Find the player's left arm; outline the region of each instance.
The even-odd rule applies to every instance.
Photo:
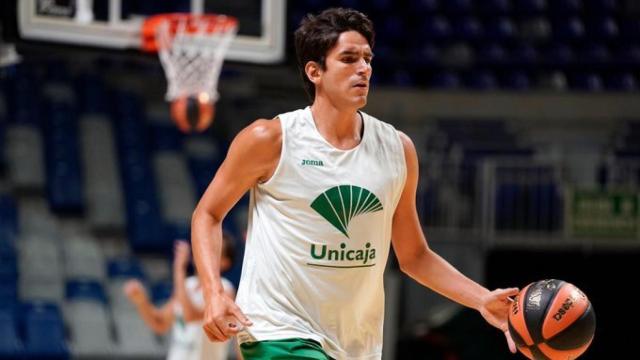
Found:
[[[418,216],[415,202],[419,175],[419,168],[416,150],[410,138],[403,133],[400,133],[405,155],[405,159],[407,170],[407,179],[398,205],[394,214],[392,228],[392,244],[402,271],[421,284],[458,303],[479,311],[490,324],[502,330],[507,336],[511,350],[515,353],[515,347],[508,334],[507,317],[509,306],[511,301],[509,297],[518,294],[518,288],[500,289],[490,291],[464,275],[444,259],[430,249],[422,229]]]

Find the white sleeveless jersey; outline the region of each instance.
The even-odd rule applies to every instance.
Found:
[[[349,150],[339,150],[326,141],[317,130],[309,107],[279,116],[282,128],[282,147],[279,163],[272,177],[266,182],[255,186],[251,191],[247,242],[237,303],[254,325],[238,336],[240,342],[294,338],[318,340],[329,355],[338,359],[377,359],[381,358],[384,308],[383,274],[390,246],[392,218],[406,180],[406,167],[403,148],[398,132],[391,126],[363,113],[364,131],[360,144]]]

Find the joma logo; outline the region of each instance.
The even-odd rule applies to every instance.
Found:
[[[301,165],[304,166],[324,166],[322,160],[315,160],[303,159]]]

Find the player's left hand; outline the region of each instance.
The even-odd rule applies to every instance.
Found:
[[[509,348],[512,353],[516,353],[516,346],[509,332],[508,325],[508,314],[512,301],[511,297],[517,295],[520,289],[516,288],[509,288],[507,289],[497,289],[490,292],[482,299],[482,304],[479,310],[481,314],[488,323],[499,329],[504,333],[508,343]]]

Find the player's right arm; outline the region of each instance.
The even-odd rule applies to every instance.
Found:
[[[157,334],[164,334],[168,332],[172,325],[174,319],[173,306],[173,297],[161,307],[157,307],[150,302],[144,287],[141,282],[135,279],[131,279],[126,282],[123,287],[123,291],[128,300],[132,303],[143,320],[152,331]]]
[[[192,234],[192,249],[205,300],[203,327],[211,341],[224,341],[238,332],[239,327],[232,325],[251,326],[250,322],[230,297],[225,294],[220,278],[220,263],[222,243],[222,222],[228,212],[248,190],[258,183],[268,180],[274,172],[280,157],[282,135],[279,118],[272,120],[258,120],[241,131],[232,142],[226,157],[198,204],[193,214],[191,226]]]

